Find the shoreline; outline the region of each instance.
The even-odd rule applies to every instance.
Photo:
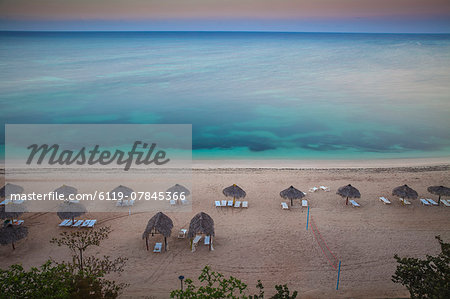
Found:
[[[192,168],[201,170],[208,169],[234,169],[238,168],[249,169],[260,169],[264,168],[275,169],[374,169],[381,168],[385,169],[398,168],[428,168],[432,167],[447,168],[450,164],[450,157],[438,157],[434,158],[402,158],[359,160],[339,160],[335,159],[331,160],[285,160],[281,159],[255,160],[244,159],[240,160],[223,159],[223,160],[216,159],[192,160]]]

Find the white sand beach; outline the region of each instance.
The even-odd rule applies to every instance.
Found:
[[[397,198],[391,195],[393,188],[406,183],[419,193],[419,197],[438,199],[427,191],[427,187],[433,185],[447,185],[450,181],[450,165],[435,162],[412,164],[398,162],[393,168],[386,163],[358,168],[356,164],[347,166],[321,162],[319,167],[305,163],[296,169],[287,163],[276,167],[256,168],[244,163],[230,165],[220,161],[210,164],[203,161],[196,164],[193,173],[193,212],[166,213],[175,223],[169,242],[169,251],[159,254],[147,251],[142,235],[148,221],[154,213],[93,213],[85,214],[84,219],[98,219],[98,226],[111,226],[112,234],[99,248],[92,247],[87,254],[122,256],[129,258],[124,271],[115,280],[130,284],[122,294],[123,298],[147,297],[154,298],[168,298],[170,291],[179,287],[178,275],[183,275],[188,278],[197,278],[205,264],[216,271],[239,278],[249,285],[249,294],[253,293],[258,279],[263,282],[267,294],[272,294],[274,284],[288,284],[290,290],[298,290],[301,298],[355,298],[406,297],[410,294],[404,287],[394,284],[391,279],[396,267],[394,255],[422,257],[439,252],[439,245],[434,236],[439,235],[446,241],[450,241],[450,207],[423,207],[417,199],[409,206],[402,206]],[[48,259],[62,260],[71,258],[69,250],[49,243],[50,239],[66,229],[57,226],[60,221],[55,213],[29,213],[22,216],[29,229],[29,237],[18,242],[14,252],[9,245],[0,247],[0,268],[21,262],[25,267],[38,266]],[[329,264],[310,229],[306,230],[306,212],[296,200],[290,210],[281,210],[279,192],[291,185],[307,193],[311,216],[329,248],[342,262],[340,288],[335,291],[337,274]],[[215,228],[214,251],[208,251],[207,246],[201,245],[194,254],[190,251],[187,239],[177,239],[177,230],[188,227],[190,219],[201,210],[214,218]],[[247,192],[248,209],[214,208],[214,200],[226,199],[221,190],[235,182]],[[338,188],[349,183],[358,188],[362,196],[357,201],[362,206],[358,208],[344,205],[346,200],[335,194]],[[318,191],[311,194],[308,188],[321,185],[328,186],[331,192]],[[382,195],[391,200],[392,205],[385,205],[377,199]],[[163,240],[161,236],[150,237],[150,245]]]

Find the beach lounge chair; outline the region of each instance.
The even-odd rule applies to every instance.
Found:
[[[285,202],[281,202],[281,206],[283,210],[289,210],[289,207],[287,203]]]
[[[221,200],[221,206],[226,207],[227,205],[227,201],[225,200]]]
[[[316,187],[313,187],[308,190],[311,192],[315,192],[320,189]]]
[[[441,199],[441,201],[446,207],[450,207],[450,201],[448,200]]]
[[[352,205],[354,207],[360,207],[360,205],[354,200],[349,200],[349,201]]]
[[[24,222],[24,220],[13,220],[12,224],[15,225],[22,225]]]
[[[204,243],[204,245],[209,245],[210,243],[210,236],[205,236]]]
[[[330,191],[329,187],[324,186],[320,186],[319,188],[324,191],[329,192]]]
[[[188,204],[188,200],[186,199],[181,199],[181,204],[184,205]]]
[[[242,204],[242,208],[248,208],[248,201],[243,201]]]
[[[88,225],[89,225],[91,220],[85,220],[80,227],[88,227]]]
[[[391,203],[387,198],[383,197],[379,197],[380,201],[381,201],[385,204],[391,204]]]
[[[421,198],[420,200],[422,204],[422,205],[429,206],[430,206],[430,203],[426,200],[428,199]]]
[[[176,205],[176,201],[172,199],[171,201],[170,199],[170,204],[171,206],[175,206]]]
[[[88,223],[88,228],[93,228],[97,221],[98,220],[91,220],[89,224]]]
[[[428,198],[426,199],[431,205],[438,206],[438,203],[431,199]]]
[[[133,206],[135,202],[135,200],[129,200],[128,202],[128,206]]]
[[[67,223],[72,221],[70,219],[66,219],[62,221],[59,225],[61,227],[67,226],[66,225]]]
[[[187,229],[180,229],[180,231],[178,233],[178,238],[182,239],[186,237]]]
[[[153,252],[156,253],[161,253],[162,247],[162,243],[156,243],[154,247],[154,248]]]
[[[240,201],[236,201],[234,207],[236,208],[240,208],[241,202]]]
[[[233,200],[229,200],[227,206],[229,207],[233,207]]]
[[[121,207],[123,204],[123,202],[121,201],[117,201],[116,206],[117,207]]]
[[[197,243],[201,240],[202,236],[200,235],[196,235],[193,241],[193,244],[196,245],[197,245]]]
[[[308,204],[307,200],[303,199],[302,202],[302,207],[308,207]]]
[[[410,202],[406,199],[400,198],[400,202],[401,201],[403,205],[409,205],[412,203]]]
[[[215,201],[215,207],[221,207],[221,202],[219,201]]]
[[[73,227],[80,227],[81,225],[84,221],[85,220],[79,220],[75,222],[72,226]]]

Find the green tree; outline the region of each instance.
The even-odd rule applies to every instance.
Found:
[[[50,242],[58,245],[59,246],[67,246],[74,254],[74,256],[77,260],[77,264],[80,268],[80,270],[83,270],[83,253],[91,246],[99,246],[101,241],[108,238],[109,234],[111,230],[110,227],[102,227],[98,229],[86,230],[79,230],[71,232],[61,232],[59,238],[53,238]]]
[[[257,286],[259,290],[259,295],[254,295],[246,296],[245,292],[248,286],[240,280],[232,276],[225,278],[223,274],[212,271],[209,266],[205,266],[202,271],[198,279],[203,285],[199,287],[195,286],[191,279],[186,279],[185,284],[185,288],[183,290],[174,290],[170,293],[171,298],[182,298],[186,299],[193,298],[203,299],[210,298],[230,298],[235,299],[239,298],[246,299],[264,299],[264,287],[259,279]],[[297,290],[290,296],[289,288],[285,285],[277,285],[275,288],[277,292],[274,296],[269,297],[275,299],[294,299],[297,295]]]
[[[436,236],[441,248],[441,253],[434,257],[434,256],[427,255],[425,259],[412,258],[408,257],[400,258],[397,254],[394,257],[398,263],[396,271],[392,277],[392,281],[406,286],[412,298],[434,298],[439,299],[450,298],[450,244],[442,241],[440,236]]]

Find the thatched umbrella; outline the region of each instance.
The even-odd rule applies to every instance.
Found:
[[[173,222],[172,221],[168,216],[161,212],[159,212],[153,216],[148,222],[147,226],[142,236],[143,240],[145,237],[147,250],[149,250],[148,242],[148,238],[151,233],[152,237],[155,233],[159,233],[163,235],[164,237],[164,247],[166,252],[167,250],[167,237],[170,237],[173,226]]]
[[[418,193],[414,190],[405,184],[405,185],[400,186],[393,189],[392,194],[392,195],[397,196],[401,198],[417,199],[418,195]]]
[[[191,220],[188,233],[188,237],[192,239],[193,238],[198,234],[205,234],[206,236],[210,236],[209,248],[211,251],[212,238],[215,234],[214,229],[214,222],[212,218],[207,214],[203,212],[199,212],[201,213],[196,214]]]
[[[296,199],[300,199],[304,197],[306,195],[301,191],[292,186],[290,186],[290,187],[280,192],[280,196],[285,199],[290,199],[291,203],[291,207],[293,204],[293,200]]]
[[[5,226],[0,229],[0,244],[5,245],[10,244],[11,242],[13,250],[15,250],[15,246],[14,243],[21,239],[25,238],[26,237],[28,233],[28,229],[27,227],[9,224]]]
[[[60,219],[72,219],[72,223],[73,222],[75,217],[79,217],[87,212],[86,208],[82,204],[74,202],[66,201],[65,201],[59,206],[57,214]]]
[[[0,206],[0,219],[10,219],[12,220],[19,217],[21,215],[27,211],[24,205],[20,204],[12,203],[8,203],[10,204]]]
[[[130,197],[133,192],[134,192],[131,188],[121,185],[120,185],[108,193],[112,199],[116,199],[120,197],[121,197],[121,202],[123,202],[123,199],[126,198]],[[121,196],[119,195],[122,194]]]
[[[337,192],[336,194],[337,194],[343,197],[346,197],[346,205],[348,205],[348,198],[360,198],[361,196],[361,195],[358,189],[357,189],[350,184],[348,184],[348,185],[340,187]]]
[[[175,184],[175,185],[167,189],[166,191],[172,193],[177,193],[178,195],[182,193],[184,193],[185,196],[189,196],[190,194],[190,193],[189,189],[188,189],[182,185],[178,184]]]
[[[4,198],[8,197],[12,194],[21,194],[24,190],[24,188],[18,185],[7,183],[0,189],[0,198]]]
[[[77,189],[73,187],[65,185],[62,186],[54,190],[55,193],[58,194],[63,194],[64,198],[68,198],[69,196],[73,194],[77,194]]]
[[[450,196],[450,188],[442,186],[431,186],[427,188],[428,192],[439,196],[438,203],[439,205],[440,203],[441,196]]]
[[[235,199],[243,198],[246,196],[246,192],[241,188],[235,184],[232,185],[224,189],[223,190],[223,194],[228,197],[233,197],[233,204],[235,203]]]

